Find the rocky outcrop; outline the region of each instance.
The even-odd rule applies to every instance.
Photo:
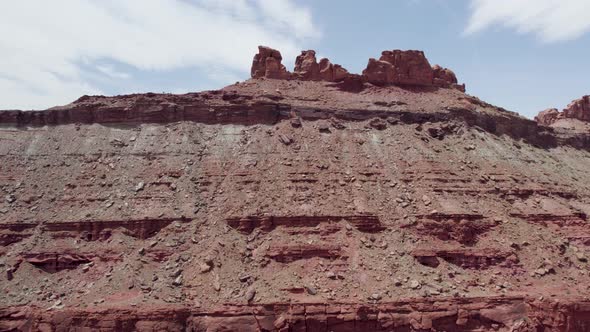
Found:
[[[408,50],[409,51],[395,50],[390,51],[383,51],[379,61],[383,64],[381,68],[385,70],[385,82],[381,78],[378,82],[400,85],[418,85],[429,86],[433,84],[434,73],[427,59],[422,51]],[[370,74],[370,71],[363,71],[363,74]],[[371,78],[369,76],[369,82],[372,82]]]
[[[24,260],[29,263],[47,272],[52,273],[67,269],[74,269],[83,264],[92,262],[93,257],[89,255],[84,255],[72,253],[56,253],[53,252],[49,253],[28,253],[24,256]]]
[[[564,108],[561,113],[555,108],[550,108],[540,112],[536,117],[535,115],[535,121],[542,125],[549,126],[553,125],[556,122],[561,119],[574,119],[586,122],[590,122],[590,95],[587,95],[573,101]]]
[[[586,95],[579,99],[574,100],[569,104],[567,106],[563,111],[564,117],[569,118],[573,118],[584,121],[590,121],[590,95]]]
[[[454,73],[450,70],[436,65],[432,68],[427,59],[422,51],[410,50],[406,51],[398,50],[383,51],[379,60],[370,58],[367,67],[363,72],[368,82],[379,85],[393,84],[398,85],[431,86],[444,87],[452,87],[464,92],[466,86],[457,84],[457,79]]]
[[[294,79],[306,81],[318,81],[337,82],[345,80],[350,75],[348,71],[338,64],[333,64],[326,58],[322,58],[318,64],[315,50],[302,50],[300,55],[296,57],[293,73],[288,72],[281,63],[282,57],[279,51],[263,46],[259,46],[259,53],[255,55],[251,70],[251,78],[258,78],[285,79]]]
[[[284,263],[288,263],[303,259],[307,259],[315,257],[318,257],[331,260],[347,258],[340,245],[321,245],[301,244],[299,245],[275,245],[271,246],[266,253],[266,256],[278,262]]]
[[[435,213],[437,214],[419,215],[416,224],[412,224],[405,226],[415,229],[417,233],[423,236],[434,236],[441,240],[446,241],[453,240],[463,244],[474,244],[480,236],[488,231],[496,225],[494,222],[485,219],[483,215],[473,214],[447,214]]]
[[[454,72],[448,68],[444,68],[438,65],[434,65],[432,69],[434,74],[433,83],[436,86],[448,88],[449,87],[454,88],[463,92],[465,92],[465,84],[458,84],[458,81]]]
[[[501,250],[496,248],[488,248],[478,249],[468,248],[436,249],[427,248],[423,249],[416,249],[411,254],[422,264],[427,266],[436,267],[440,264],[439,258],[444,260],[452,264],[468,269],[485,269],[493,265],[503,264],[509,268],[518,262],[518,258],[510,251]]]
[[[362,76],[351,74],[340,65],[331,63],[327,58],[322,58],[318,64],[316,57],[316,52],[312,50],[303,50],[296,58],[293,73],[288,72],[281,63],[282,57],[279,51],[265,46],[259,46],[259,53],[255,55],[251,70],[251,78],[294,79],[307,81],[352,82],[361,80],[361,84],[367,82],[378,85],[384,85],[391,84],[395,85],[430,86],[446,88],[454,88],[465,93],[465,84],[459,85],[454,72],[449,69],[438,66],[431,67],[423,52],[412,50],[405,51],[399,50],[383,51],[379,60],[371,58]]]
[[[293,74],[297,79],[306,80],[319,80],[319,66],[316,59],[314,50],[308,50],[306,51],[301,51],[301,54],[296,58],[295,62],[295,66]]]
[[[287,79],[290,77],[290,73],[286,70],[285,66],[281,63],[282,59],[281,53],[278,51],[269,47],[263,46],[258,46],[259,52],[254,57],[251,70],[251,74],[252,78],[261,78],[261,77],[277,79]]]
[[[322,58],[319,63],[319,76],[320,80],[331,82],[338,82],[343,81],[347,79],[352,79],[352,75],[350,75],[346,69],[341,66],[337,64],[333,64],[326,58]]]
[[[228,218],[226,221],[229,226],[243,233],[247,234],[252,233],[255,229],[259,229],[265,232],[269,232],[278,227],[299,228],[311,228],[320,227],[324,228],[330,224],[337,224],[342,228],[344,223],[348,223],[360,231],[370,233],[375,232],[379,232],[385,229],[376,215],[350,215],[348,216],[258,216],[236,217]]]
[[[550,108],[540,112],[539,113],[535,118],[535,121],[542,125],[548,126],[552,124],[559,119],[562,115],[562,113],[560,113],[558,109],[554,108]]]
[[[73,330],[132,331],[297,331],[305,332],[320,331],[466,331],[513,331],[582,332],[590,330],[590,302],[572,300],[537,300],[529,298],[504,296],[493,298],[452,298],[432,300],[427,298],[375,304],[329,303],[284,303],[253,305],[224,305],[208,311],[193,307],[179,306],[122,309],[118,308],[45,310],[37,307],[22,307],[0,309],[0,329],[7,331],[69,331]]]

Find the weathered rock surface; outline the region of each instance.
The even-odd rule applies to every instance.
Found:
[[[573,101],[565,108],[560,112],[554,108],[547,109],[539,113],[535,118],[538,123],[547,126],[566,127],[571,124],[567,120],[578,120],[582,122],[590,122],[590,96],[587,95]]]
[[[362,76],[348,73],[348,71],[339,65],[331,63],[329,59],[323,58],[317,63],[315,50],[304,50],[296,58],[293,73],[288,72],[281,63],[282,59],[280,52],[265,46],[259,46],[259,53],[255,55],[251,70],[251,78],[294,79],[298,80],[335,82],[360,80],[379,85],[390,84],[404,86],[416,86],[452,88],[465,92],[465,84],[459,85],[454,72],[449,69],[438,66],[431,67],[423,52],[411,50],[407,51],[397,50],[383,51],[379,60],[369,59],[367,67],[363,72]]]
[[[420,299],[378,304],[365,304],[333,303],[329,304],[309,303],[292,304],[282,303],[263,305],[227,305],[208,311],[187,307],[174,306],[158,308],[132,309],[94,309],[90,310],[68,309],[57,311],[44,311],[37,308],[13,308],[0,310],[0,329],[5,330],[32,330],[55,331],[86,330],[147,331],[356,331],[544,331],[554,332],[563,331],[587,331],[590,324],[590,303],[570,301],[540,301],[519,297],[498,298],[442,299],[435,301]]]
[[[295,64],[294,73],[296,78],[303,80],[319,80],[319,75],[320,69],[316,59],[314,50],[308,50],[306,51],[302,51],[300,55],[296,57]]]
[[[282,63],[282,57],[280,52],[274,49],[264,46],[258,46],[259,52],[254,57],[251,70],[251,76],[254,78],[259,78],[263,77],[275,79],[289,79],[290,74]]]
[[[253,79],[217,90],[179,95],[150,93],[111,97],[85,96],[70,104],[41,111],[0,111],[0,289],[0,330],[49,331],[87,330],[120,331],[540,331],[589,331],[590,181],[588,177],[590,141],[588,132],[555,130],[486,103],[451,86],[457,82],[451,71],[435,66],[429,75],[419,53],[397,57],[398,52],[389,52],[383,61],[409,70],[389,77],[397,83],[374,84],[359,75],[346,74],[324,60],[315,65],[315,53],[305,51],[294,74],[281,67],[279,53],[262,47],[254,63]]]
[[[431,86],[443,87],[447,88],[452,87],[464,92],[466,86],[457,84],[457,79],[454,73],[450,70],[437,65],[431,67],[423,52],[411,50],[407,51],[397,50],[391,51],[383,51],[379,60],[373,59],[369,59],[367,67],[363,72],[368,82],[379,85],[390,84],[398,85]]]
[[[550,108],[540,112],[539,113],[535,118],[535,121],[542,125],[549,126],[554,123],[561,117],[563,117],[563,115],[558,109],[554,108]]]
[[[565,118],[573,118],[584,121],[590,121],[590,95],[586,95],[579,99],[574,100],[569,104],[567,106],[563,111]]]

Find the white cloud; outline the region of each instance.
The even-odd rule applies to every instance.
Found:
[[[1,1],[0,38],[0,92],[0,109],[13,108],[43,108],[72,101],[83,94],[100,93],[100,89],[90,83],[87,77],[99,73],[106,79],[130,79],[130,75],[108,64],[112,62],[146,71],[169,71],[181,68],[198,67],[213,74],[212,80],[223,78],[235,80],[235,72],[247,73],[258,44],[268,45],[280,49],[286,59],[295,58],[304,40],[318,37],[310,11],[287,0],[56,0],[24,0],[20,1]],[[89,66],[94,68],[94,74],[87,74]]]
[[[499,24],[524,34],[529,33],[534,34],[544,42],[553,42],[571,40],[579,37],[590,30],[590,0],[471,0],[471,16],[465,34],[471,34],[480,31],[494,25]]]
[[[97,65],[96,67],[99,71],[108,76],[113,78],[126,79],[130,78],[130,75],[124,72],[121,72],[117,70],[111,65]]]

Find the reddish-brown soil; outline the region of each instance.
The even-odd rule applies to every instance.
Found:
[[[454,88],[375,86],[368,83],[254,79],[218,90],[183,95],[149,94],[109,97],[83,97],[69,105],[36,112],[0,111],[0,263],[4,272],[0,281],[0,330],[49,331],[180,331],[590,331],[590,228],[587,217],[590,212],[590,143],[588,132],[559,132],[483,102]]]

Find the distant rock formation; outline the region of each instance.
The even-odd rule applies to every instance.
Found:
[[[335,82],[342,81],[348,78],[351,78],[349,72],[339,64],[333,64],[326,58],[321,58],[319,65],[319,71],[320,69],[319,75],[320,79],[326,81],[333,81]]]
[[[574,100],[569,104],[567,106],[563,111],[564,117],[569,118],[573,118],[584,121],[590,121],[590,95],[586,95],[579,99]]]
[[[458,81],[454,72],[448,68],[444,68],[438,65],[434,65],[432,68],[434,73],[433,82],[434,86],[451,87],[455,87],[464,92],[465,88],[464,84],[462,85],[458,85]]]
[[[457,79],[454,73],[450,70],[436,65],[432,68],[427,59],[422,51],[410,50],[406,51],[398,50],[383,51],[379,60],[370,58],[367,67],[363,72],[368,82],[378,85],[392,84],[399,85],[433,86],[442,87],[452,87],[464,92],[466,86],[457,84]]]
[[[317,62],[315,50],[305,50],[296,58],[293,73],[288,72],[281,63],[282,57],[279,51],[263,46],[259,46],[259,53],[255,55],[251,72],[253,78],[293,79],[302,80],[338,82],[352,80],[356,81],[360,80],[377,85],[405,85],[452,88],[465,92],[465,84],[459,84],[453,71],[436,65],[432,67],[422,51],[411,50],[405,51],[399,50],[383,51],[379,60],[371,58],[361,76],[350,73],[340,65],[331,63],[328,59],[324,58]]]
[[[326,58],[322,58],[318,65],[315,55],[316,54],[314,50],[309,50],[305,51],[301,51],[301,55],[297,56],[294,70],[293,77],[300,80],[327,81],[333,82],[344,80],[349,75],[348,71],[338,64],[333,64]]]
[[[282,58],[281,53],[274,49],[264,46],[258,46],[259,53],[254,56],[251,71],[252,78],[260,78],[262,77],[278,79],[286,79],[290,78],[290,73],[286,70],[285,66],[281,64]]]
[[[560,119],[576,119],[581,121],[590,122],[590,95],[586,95],[582,97],[573,101],[564,108],[562,112],[558,111],[556,108],[552,108],[542,111],[535,117],[535,121],[542,125],[550,126]]]
[[[315,55],[316,54],[314,50],[308,50],[306,51],[301,51],[301,54],[296,58],[295,63],[294,74],[296,78],[303,80],[319,80],[319,65],[317,62]]]
[[[409,51],[393,50],[391,51],[383,51],[379,60],[369,59],[369,63],[363,73],[371,83],[380,84],[413,85],[420,85],[427,86],[432,85],[433,79],[433,71],[427,59],[422,51]]]
[[[540,124],[548,126],[554,123],[559,118],[562,113],[560,113],[558,109],[554,108],[550,108],[540,112],[536,117],[535,115],[535,121],[539,123]]]

